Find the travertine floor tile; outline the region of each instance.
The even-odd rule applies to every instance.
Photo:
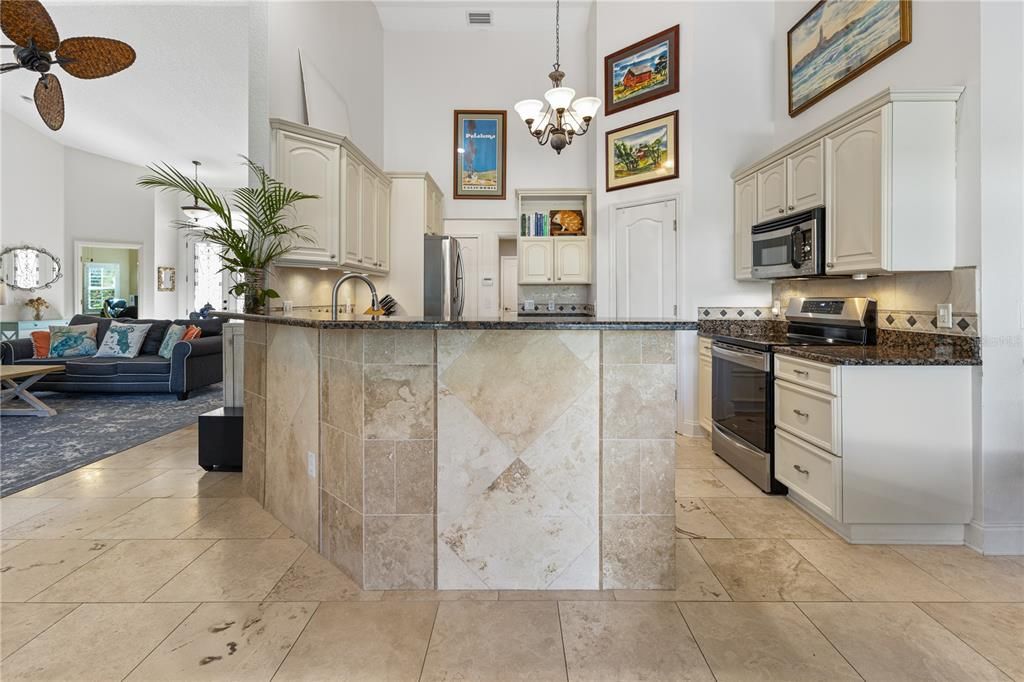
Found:
[[[308,547],[282,577],[267,597],[267,601],[380,601],[383,592],[362,591],[354,581],[332,563],[318,554],[315,549]]]
[[[807,538],[820,539],[824,537],[811,522],[788,501],[781,497],[762,497],[760,498],[708,499],[703,502],[726,527],[738,538],[768,539],[777,538]]]
[[[110,456],[88,465],[86,468],[127,468],[132,469],[149,467],[160,460],[176,453],[179,448],[155,447],[148,444],[143,444]]]
[[[143,471],[156,472],[156,475],[144,483],[123,492],[119,497],[134,498],[165,498],[169,497],[184,498],[191,498],[200,495],[215,497],[217,495],[204,495],[205,491],[224,480],[229,474],[221,472],[207,472],[201,469],[172,469],[159,471],[154,469],[147,469]]]
[[[148,601],[258,601],[264,599],[306,547],[305,543],[298,539],[262,540],[250,540],[232,539],[219,541],[178,574],[152,596]]]
[[[963,597],[933,578],[900,555],[887,547],[874,545],[852,545],[830,540],[788,540],[790,544],[839,589],[854,601],[962,601]]]
[[[25,542],[25,540],[9,539],[0,539],[0,553],[6,552],[12,549],[16,546]]]
[[[438,605],[434,603],[352,603],[332,602],[321,604],[279,670],[274,682],[293,680],[356,680],[368,682],[379,680],[393,682],[416,681],[419,676]]]
[[[119,517],[143,503],[143,499],[99,498],[68,499],[65,503],[35,515],[26,520],[3,531],[3,538],[24,539],[46,539],[79,538]]]
[[[36,515],[66,502],[68,500],[61,498],[20,498],[13,495],[0,500],[0,531],[16,525]]]
[[[212,545],[213,540],[124,540],[110,550],[59,581],[35,597],[32,601],[51,602],[142,602]]]
[[[73,481],[46,494],[51,497],[78,498],[112,498],[153,478],[157,474],[153,470],[141,469],[81,469],[82,473]]]
[[[614,590],[616,600],[633,601],[730,601],[729,595],[703,559],[689,540],[676,540],[676,564],[677,590]]]
[[[759,680],[784,680],[791,682],[802,680],[860,680],[859,676],[793,603],[735,603],[721,604],[684,602],[678,605],[703,654],[719,682]]]
[[[731,466],[713,452],[709,444],[706,446],[677,446],[676,453],[676,468],[683,468],[714,469],[725,468]]]
[[[1015,680],[1024,680],[1024,603],[1005,604],[993,603],[978,604],[958,603],[918,603],[919,607],[1005,673]]]
[[[934,577],[971,601],[1024,601],[1024,567],[1008,557],[986,557],[967,547],[919,546],[904,546],[892,546],[891,548]]]
[[[0,671],[5,682],[13,680],[52,680],[65,682],[71,680],[121,680],[195,608],[196,604],[84,604],[0,663]]]
[[[1005,676],[981,656],[913,604],[846,604],[804,603],[798,606],[866,680],[918,680],[925,681],[950,680],[1006,680]]]
[[[14,498],[45,497],[54,490],[61,488],[76,480],[81,476],[87,474],[88,470],[83,468],[72,471],[50,479],[14,494],[9,497]]]
[[[0,599],[5,602],[15,602],[26,601],[66,575],[109,550],[117,542],[84,540],[28,540],[0,555]]]
[[[212,512],[202,518],[194,525],[183,531],[180,537],[185,538],[268,538],[281,527],[281,523],[272,515],[263,509],[259,503],[249,497],[243,497],[229,500]]]
[[[475,601],[451,601],[439,603],[437,617],[423,669],[422,680],[565,680],[565,664],[556,602]]]
[[[77,604],[44,604],[22,603],[5,603],[0,606],[0,658],[5,658],[79,606]]]
[[[165,456],[155,461],[148,465],[149,468],[162,469],[189,469],[203,471],[198,463],[198,443],[176,448],[168,448]]]
[[[499,600],[516,601],[612,601],[616,598],[613,590],[501,590],[498,595]]]
[[[682,538],[730,538],[735,537],[711,511],[709,507],[700,498],[681,498],[676,500],[676,536]]]
[[[499,592],[494,590],[387,590],[382,592],[384,601],[493,601],[499,599]]]
[[[149,500],[107,524],[88,533],[88,537],[111,539],[172,539],[192,526],[200,519],[227,501],[223,498],[157,498]]]
[[[226,472],[224,478],[210,486],[205,488],[201,491],[200,496],[227,498],[245,497],[246,495],[243,489],[242,473]]]
[[[718,497],[734,497],[734,493],[709,469],[676,469],[676,498],[695,497],[705,498]]]
[[[200,606],[157,647],[126,679],[142,682],[161,680],[172,682],[187,680],[234,680],[243,681],[270,680],[315,611],[316,603],[207,603]]]
[[[694,545],[733,599],[737,601],[848,601],[847,597],[841,592],[784,540],[728,539],[694,540]]]
[[[710,680],[714,678],[674,603],[576,602],[561,602],[559,606],[569,680],[591,681],[602,680]]]
[[[724,483],[726,487],[738,497],[743,497],[766,498],[766,494],[744,476],[737,471],[731,468],[719,468],[713,470],[714,476]]]

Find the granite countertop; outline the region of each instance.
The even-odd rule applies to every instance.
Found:
[[[327,329],[415,329],[450,330],[636,330],[659,331],[697,330],[697,322],[669,319],[608,318],[573,316],[566,317],[550,316],[525,317],[515,320],[502,320],[495,318],[448,320],[440,318],[408,317],[379,317],[351,314],[339,314],[338,320],[332,320],[328,314],[302,311],[289,314],[275,313],[268,315],[258,315],[213,311],[210,315],[227,319],[259,321],[276,324]]]
[[[775,353],[833,365],[883,366],[968,366],[981,365],[980,355],[955,345],[933,344],[915,345],[834,346],[782,346],[775,348]]]

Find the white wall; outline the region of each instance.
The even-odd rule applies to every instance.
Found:
[[[338,2],[268,2],[267,7],[267,25],[268,47],[265,63],[269,73],[269,116],[307,123],[298,50],[311,60],[347,102],[351,126],[351,140],[379,166],[383,160],[384,121],[382,115],[384,81],[383,74],[383,33],[375,5],[366,1]],[[261,81],[261,74],[250,72],[250,79]]]
[[[0,117],[0,246],[32,245],[47,249],[62,261],[64,278],[52,288],[29,293],[7,289],[2,319],[31,319],[32,311],[21,304],[26,300],[38,296],[45,298],[52,308],[45,312],[46,317],[58,318],[70,312],[65,295],[65,281],[73,276],[73,265],[66,256],[64,238],[64,147],[32,129],[5,112]]]
[[[173,222],[182,218],[181,206],[188,204],[191,198],[175,192],[159,192],[154,195],[153,216],[153,263],[154,269],[150,283],[153,288],[153,306],[151,310],[151,317],[159,319],[176,319],[185,317],[186,270],[181,255],[182,237],[178,229],[173,226]],[[176,268],[176,287],[174,292],[157,291],[155,269],[167,266]]]
[[[384,117],[385,121],[384,162],[386,171],[427,171],[436,179],[446,196],[445,217],[455,219],[516,218],[515,189],[544,187],[583,188],[591,186],[586,142],[597,137],[593,131],[557,155],[548,147],[540,147],[512,108],[519,99],[540,98],[551,85],[546,77],[554,60],[553,27],[545,24],[532,33],[494,30],[445,32],[385,32],[384,37]],[[455,109],[506,109],[507,143],[506,200],[453,200],[454,114]],[[596,94],[589,84],[588,68],[593,59],[586,42],[586,26],[562,26],[561,63],[566,76],[564,85],[575,88],[579,96]]]

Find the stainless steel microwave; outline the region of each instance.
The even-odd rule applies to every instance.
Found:
[[[774,279],[825,275],[825,209],[820,207],[756,225],[751,228],[752,248],[752,276],[757,279]]]

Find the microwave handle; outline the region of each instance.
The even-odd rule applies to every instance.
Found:
[[[789,241],[789,260],[793,268],[799,269],[803,266],[802,262],[798,257],[796,242],[802,231],[799,226],[794,226],[791,231],[791,235]]]

